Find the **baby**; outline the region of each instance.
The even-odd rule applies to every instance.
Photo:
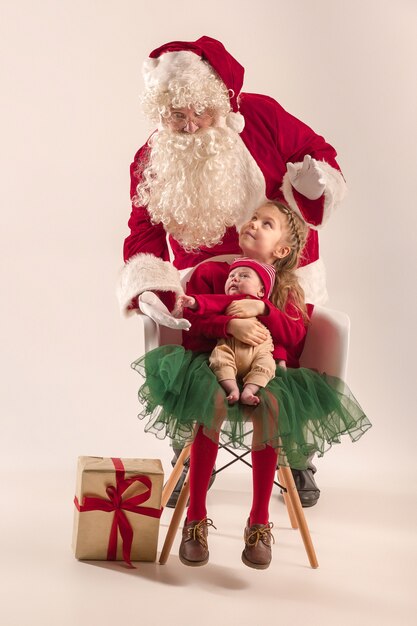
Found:
[[[259,344],[252,346],[233,337],[219,339],[209,358],[209,364],[220,384],[226,392],[229,404],[235,404],[239,399],[242,404],[257,405],[260,401],[256,394],[261,387],[265,387],[275,374],[276,364],[273,355],[274,347],[271,336],[268,330],[268,338]],[[220,314],[224,312],[233,300],[230,296],[245,295],[258,299],[267,300],[271,294],[275,280],[275,268],[271,265],[265,264],[243,256],[232,263],[225,285],[225,295],[215,294],[193,295],[183,295],[178,297],[175,310],[175,315],[180,315],[183,308],[188,308],[202,315]],[[243,378],[243,389],[241,393],[237,382],[237,377]],[[280,360],[279,364],[285,366],[285,362]]]

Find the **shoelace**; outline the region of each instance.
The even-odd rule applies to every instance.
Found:
[[[271,537],[275,544],[275,539],[270,530],[273,528],[273,523],[269,522],[268,524],[256,529],[249,534],[246,540],[246,543],[251,546],[255,546],[255,548],[260,540],[264,541],[267,545]]]
[[[205,536],[204,535],[204,527],[207,528],[210,526],[217,530],[212,520],[207,518],[197,523],[193,528],[188,528],[188,536],[194,540],[198,541],[203,547],[207,548],[208,544]]]

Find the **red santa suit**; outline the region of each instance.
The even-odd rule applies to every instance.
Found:
[[[283,200],[301,216],[311,228],[297,276],[305,292],[307,303],[318,304],[326,301],[326,293],[324,267],[319,257],[319,250],[317,229],[325,223],[344,195],[345,183],[336,160],[336,150],[305,124],[287,112],[273,99],[268,96],[241,92],[244,69],[225,49],[221,43],[208,37],[203,37],[194,42],[172,42],[152,52],[152,58],[182,50],[188,50],[200,56],[211,65],[231,92],[231,112],[226,119],[226,124],[235,127],[239,124],[238,116],[243,116],[244,127],[239,136],[246,149],[248,174],[253,182],[253,193],[248,206],[242,208],[242,218],[238,226],[251,217],[252,212],[267,198]],[[221,243],[209,248],[201,247],[198,251],[188,252],[172,237],[167,235],[161,223],[153,224],[145,206],[133,206],[129,221],[130,235],[126,238],[124,246],[124,259],[126,264],[122,270],[119,291],[120,304],[123,311],[129,314],[138,295],[148,290],[163,292],[182,292],[177,271],[194,266],[217,255],[240,253],[236,227],[227,228]],[[310,200],[295,190],[291,184],[286,167],[287,162],[293,163],[301,170],[303,159],[307,154],[318,161],[325,183],[324,193],[316,200]],[[149,147],[146,143],[137,153],[131,167],[131,197],[135,195],[137,186],[141,180],[141,165],[146,159]],[[166,299],[168,306],[174,301]],[[171,259],[173,266],[167,263]]]

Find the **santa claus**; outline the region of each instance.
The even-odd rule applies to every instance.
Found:
[[[173,318],[169,313],[174,304],[176,294],[182,293],[180,271],[219,255],[240,253],[237,230],[266,199],[281,199],[291,206],[309,225],[310,231],[298,273],[307,301],[313,305],[326,302],[325,269],[319,256],[318,231],[337,207],[345,192],[345,182],[337,163],[335,149],[305,124],[287,112],[273,99],[267,96],[242,92],[244,69],[218,41],[204,35],[195,42],[174,41],[154,50],[144,65],[145,92],[142,100],[145,112],[158,128],[137,153],[131,166],[131,187],[132,209],[129,224],[131,232],[124,244],[125,265],[121,273],[119,292],[120,306],[127,315],[138,307],[158,321],[174,327],[187,324]]]

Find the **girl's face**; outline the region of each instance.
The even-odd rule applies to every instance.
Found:
[[[272,205],[265,205],[257,209],[251,219],[247,223],[242,226],[239,236],[239,244],[245,256],[249,257],[262,262],[271,264],[278,258],[282,258],[286,256],[290,253],[290,247],[286,244],[287,222],[286,216],[276,207]]]

